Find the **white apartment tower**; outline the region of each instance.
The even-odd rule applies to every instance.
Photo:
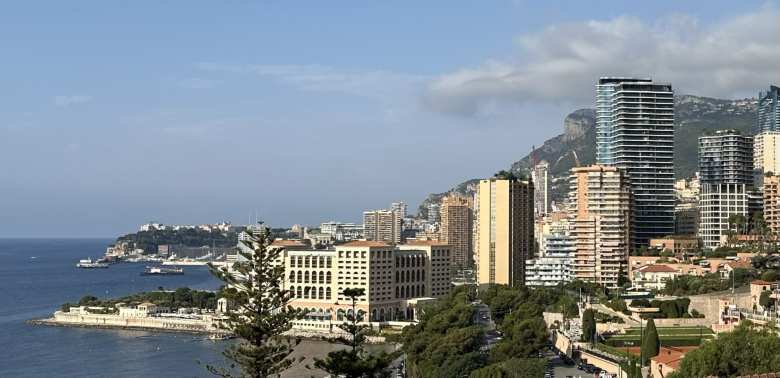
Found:
[[[549,210],[549,176],[548,178],[549,164],[545,161],[541,161],[533,167],[531,174],[534,185],[534,208],[536,217],[541,217],[547,214]]]

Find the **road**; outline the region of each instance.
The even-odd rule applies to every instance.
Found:
[[[552,366],[553,377],[558,378],[572,377],[579,378],[589,378],[593,376],[593,375],[577,369],[575,365],[568,365],[564,364],[563,360],[559,357],[553,352],[549,350],[545,352],[545,356],[549,361],[549,366]]]

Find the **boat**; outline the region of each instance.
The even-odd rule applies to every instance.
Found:
[[[175,268],[155,267],[151,267],[147,266],[145,270],[140,275],[180,275],[184,274],[183,269],[181,268]]]
[[[90,258],[86,258],[88,259],[81,259],[76,265],[77,268],[89,269],[102,268],[108,268],[108,264],[96,261],[94,261]]]

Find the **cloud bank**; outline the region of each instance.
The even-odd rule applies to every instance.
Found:
[[[477,67],[464,69],[440,76],[429,83],[425,97],[425,104],[434,111],[470,116],[502,104],[518,104],[540,102],[571,102],[581,104],[592,102],[595,83],[600,76],[632,76],[649,77],[673,84],[677,92],[717,97],[755,96],[758,91],[780,81],[780,9],[775,5],[767,5],[754,12],[738,15],[729,20],[702,27],[697,19],[686,15],[673,15],[649,24],[629,15],[605,21],[595,20],[550,26],[538,32],[518,37],[521,58],[513,61],[492,59]]]

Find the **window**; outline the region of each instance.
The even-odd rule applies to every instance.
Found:
[[[321,287],[319,287],[318,290],[318,294],[317,299],[324,299],[324,289]]]
[[[291,297],[295,298],[296,294],[295,291],[295,286],[291,286],[289,289],[289,290]]]
[[[325,277],[324,272],[320,271],[318,275],[318,283],[322,284],[325,283]]]
[[[297,274],[297,283],[301,283],[303,282],[303,278],[302,271],[298,271]]]
[[[309,273],[307,270],[304,274],[304,283],[308,283],[310,282],[310,278]]]
[[[329,284],[331,283],[331,272],[327,272],[326,275],[326,283]]]
[[[331,289],[332,288],[328,287],[326,289],[326,299],[329,300],[331,299]]]

